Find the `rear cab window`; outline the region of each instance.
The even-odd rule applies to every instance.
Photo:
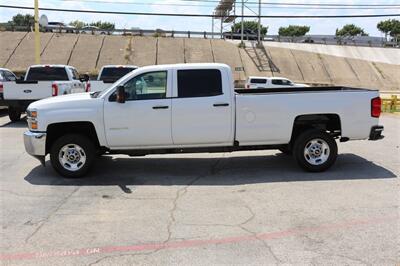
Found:
[[[221,71],[217,69],[192,69],[188,70],[177,70],[177,78],[178,96],[179,98],[200,97],[218,96],[223,94]]]
[[[30,68],[27,74],[26,80],[29,81],[68,81],[69,79],[67,72],[65,67],[55,67],[45,66],[43,67],[34,67]]]
[[[108,67],[103,69],[99,78],[100,81],[106,81],[111,80],[116,81],[118,80],[127,74],[136,69],[137,68],[129,67]]]

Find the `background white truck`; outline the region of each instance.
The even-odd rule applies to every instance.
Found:
[[[296,87],[309,87],[309,86],[305,84],[295,83],[292,81],[286,78],[280,77],[263,77],[249,76],[245,84],[245,88],[248,89],[258,89],[275,88]]]
[[[100,71],[96,80],[94,81],[89,81],[88,84],[89,88],[87,90],[93,92],[102,91],[110,87],[114,83],[127,74],[139,67],[132,65],[107,65],[102,67]]]
[[[367,139],[376,140],[382,138],[383,127],[379,125],[381,102],[377,91],[339,87],[320,87],[265,89],[242,89],[235,92],[230,68],[222,64],[179,64],[143,67],[131,72],[108,89],[102,92],[62,96],[39,101],[31,104],[27,110],[29,130],[24,135],[24,141],[27,152],[40,160],[44,165],[45,157],[49,153],[51,162],[56,171],[65,177],[80,177],[86,174],[99,154],[126,154],[132,156],[140,156],[152,154],[207,152],[228,152],[248,150],[280,149],[286,153],[292,153],[299,165],[305,169],[313,172],[324,171],[333,165],[337,156],[337,147],[335,139],[342,141]]]
[[[17,121],[20,119],[22,112],[24,112],[29,104],[35,101],[49,97],[74,93],[86,92],[85,84],[80,80],[78,72],[74,67],[65,65],[35,65],[30,67],[29,67],[23,79],[18,79],[14,82],[2,82],[3,92],[2,100],[0,98],[0,105],[8,106],[9,116],[11,121]]]

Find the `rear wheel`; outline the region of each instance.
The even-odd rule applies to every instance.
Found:
[[[293,151],[295,159],[299,165],[301,167],[305,170],[311,172],[320,172],[324,171],[328,169],[333,165],[336,160],[337,156],[337,145],[335,139],[331,136],[325,132],[318,130],[308,130],[300,135],[296,140]]]
[[[15,107],[11,107],[11,105],[8,109],[8,112],[10,120],[14,122],[20,121],[22,112],[19,108]]]
[[[78,178],[82,177],[87,174],[94,162],[96,155],[96,151],[95,146],[92,141],[85,136],[81,135],[73,134],[68,134],[57,139],[51,147],[50,156],[51,161],[52,165],[57,172],[61,175],[67,178]]]

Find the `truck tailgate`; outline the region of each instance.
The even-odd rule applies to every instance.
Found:
[[[19,83],[13,82],[3,82],[4,94],[4,99],[7,100],[11,99],[14,100],[34,100],[46,98],[52,96],[52,81],[42,81],[40,82]]]

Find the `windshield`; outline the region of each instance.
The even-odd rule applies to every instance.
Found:
[[[26,78],[27,81],[67,81],[69,80],[65,67],[35,67],[29,69],[28,74]]]
[[[107,68],[104,68],[99,79],[100,80],[102,81],[107,80],[114,80],[116,81],[127,74],[136,69],[137,68],[127,67],[111,67]]]

